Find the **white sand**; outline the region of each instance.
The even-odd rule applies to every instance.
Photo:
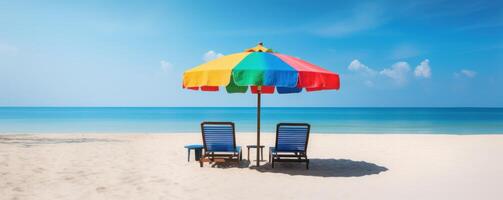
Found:
[[[145,134],[141,135],[121,134],[43,134],[39,135],[0,135],[0,199],[209,199],[503,199],[503,135],[483,135],[463,136],[441,135],[332,135],[311,134],[308,153],[311,159],[311,170],[306,171],[302,163],[282,164],[273,170],[263,161],[264,166],[258,169],[247,167],[254,164],[244,160],[239,167],[228,165],[212,167],[207,163],[202,169],[196,161],[187,162],[187,153],[183,146],[190,143],[201,143],[200,134]],[[237,134],[237,142],[242,145],[255,143],[255,134]],[[273,144],[273,134],[262,134],[265,145]],[[246,160],[246,148],[243,155]]]

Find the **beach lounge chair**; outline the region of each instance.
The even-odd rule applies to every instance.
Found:
[[[225,159],[236,160],[238,164],[242,159],[241,146],[236,146],[235,133],[235,128],[234,123],[230,122],[202,122],[201,127],[203,142],[204,149],[204,153],[200,161],[200,166],[203,167],[203,163],[207,161],[212,162],[219,161],[225,161]]]
[[[310,125],[305,123],[278,123],[276,131],[276,140],[275,147],[270,147],[269,161],[274,169],[275,162],[306,162],[306,169],[309,169],[309,160],[307,157],[307,148],[310,130]]]

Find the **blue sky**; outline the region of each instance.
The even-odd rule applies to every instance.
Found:
[[[283,53],[299,57],[338,73],[341,77],[341,90],[283,95],[267,95],[262,102],[266,106],[468,106],[503,107],[503,3],[499,1],[382,1],[378,2],[296,1],[210,1],[194,3],[190,1],[105,1],[76,2],[72,1],[0,1],[0,106],[255,106],[256,96],[250,95],[187,91],[181,88],[182,72],[218,55],[239,52],[261,41],[267,46]]]

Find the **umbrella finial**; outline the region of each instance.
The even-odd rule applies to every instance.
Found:
[[[266,52],[271,53],[273,52],[272,49],[267,48],[263,46],[263,42],[259,42],[256,47],[250,48],[245,50],[245,52]]]

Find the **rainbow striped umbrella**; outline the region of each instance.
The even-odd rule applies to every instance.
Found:
[[[218,91],[221,86],[225,88],[228,93],[246,93],[250,86],[251,92],[257,95],[257,146],[260,146],[260,110],[261,94],[272,94],[276,90],[278,94],[299,93],[304,89],[309,92],[322,90],[339,89],[340,85],[339,75],[298,58],[274,52],[270,49],[265,47],[260,42],[258,45],[243,52],[224,56],[195,67],[186,71],[183,76],[183,88],[195,90],[208,91]],[[259,164],[259,155],[257,150],[257,167]]]

